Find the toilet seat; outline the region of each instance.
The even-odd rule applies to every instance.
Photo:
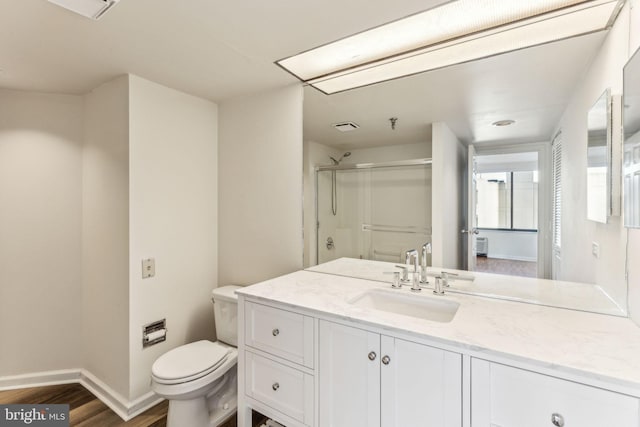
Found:
[[[217,342],[202,340],[178,347],[166,353],[157,359],[152,368],[152,377],[157,383],[170,385],[183,383],[196,380],[209,374],[224,364],[232,349]]]

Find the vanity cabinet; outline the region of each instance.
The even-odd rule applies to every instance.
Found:
[[[462,410],[462,364],[461,355],[408,341],[333,322],[321,320],[319,324],[319,427],[414,427],[425,426],[460,427]]]
[[[301,314],[247,301],[244,305],[244,334],[243,339],[244,343],[243,364],[244,392],[247,397],[262,405],[290,419],[298,425],[314,426],[314,416],[315,378],[313,369],[314,365],[314,318]]]
[[[239,295],[238,427],[251,427],[251,411],[255,410],[288,427],[607,427],[640,427],[640,391],[613,383],[608,391],[607,383],[590,374],[580,376],[534,361],[530,364],[494,354],[490,351],[461,346],[439,345],[427,335],[417,336],[399,329],[391,330],[373,323],[347,320],[344,314],[298,308],[292,304],[281,304]]]
[[[637,398],[582,384],[479,359],[472,359],[471,419],[473,427],[541,427],[545,426],[570,427],[596,427],[611,426],[638,427],[640,423],[639,417],[640,409],[639,402]]]

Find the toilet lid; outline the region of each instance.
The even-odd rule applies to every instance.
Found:
[[[230,349],[215,342],[203,340],[181,346],[169,351],[157,359],[152,366],[152,375],[159,380],[167,380],[172,382],[178,380],[193,380],[210,373],[225,361]]]

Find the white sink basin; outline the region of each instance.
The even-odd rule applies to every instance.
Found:
[[[411,295],[402,293],[396,293],[392,290],[369,290],[347,301],[354,306],[388,312],[428,320],[446,323],[451,321],[454,317],[459,307],[459,303],[452,301],[441,299],[441,297],[435,296]],[[431,292],[430,290],[424,289],[421,293]]]

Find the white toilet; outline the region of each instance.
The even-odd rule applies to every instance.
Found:
[[[234,292],[240,286],[225,286],[213,290],[212,297],[214,304],[215,325],[218,341],[214,342],[203,340],[184,345],[171,350],[158,358],[152,366],[152,388],[155,393],[169,400],[167,427],[215,427],[223,423],[237,411],[237,297]]]

